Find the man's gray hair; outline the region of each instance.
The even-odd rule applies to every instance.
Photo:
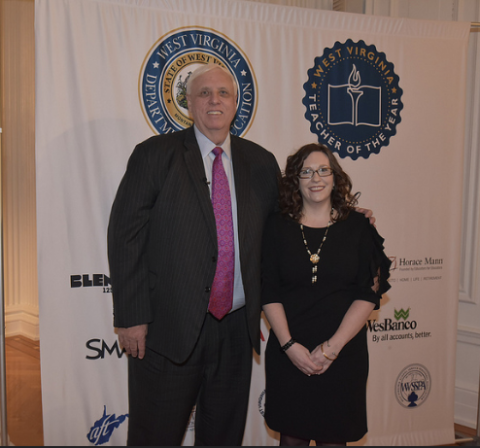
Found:
[[[207,64],[203,64],[195,70],[188,78],[187,83],[186,92],[188,96],[191,92],[191,86],[193,81],[198,77],[212,70],[216,69],[220,69],[229,76],[232,82],[234,89],[234,93],[237,94],[237,85],[236,81],[234,77],[230,71],[224,67],[217,64],[209,63]]]

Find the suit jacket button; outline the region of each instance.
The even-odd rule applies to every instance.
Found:
[[[211,288],[207,286],[206,288],[205,286],[205,292],[208,293],[211,291]]]
[[[216,262],[216,260],[217,260],[215,256],[212,256],[212,262]]]

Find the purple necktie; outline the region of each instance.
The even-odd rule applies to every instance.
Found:
[[[212,169],[212,200],[216,223],[218,246],[218,254],[216,271],[212,287],[208,311],[218,319],[222,319],[232,308],[234,278],[234,237],[232,217],[231,198],[228,181],[223,165],[222,158],[222,148],[216,146],[212,151],[215,156]]]

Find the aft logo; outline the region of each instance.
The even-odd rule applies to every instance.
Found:
[[[238,86],[237,113],[231,128],[232,134],[240,136],[245,135],[253,121],[257,105],[257,84],[253,70],[246,56],[238,45],[222,34],[210,28],[194,27],[185,27],[161,37],[150,50],[141,69],[139,83],[139,97],[144,116],[154,132],[164,134],[184,129],[192,125],[192,120],[189,116],[186,97],[186,83],[191,73],[202,64],[217,64],[226,68],[233,74]]]
[[[102,418],[96,421],[92,427],[87,435],[89,442],[97,446],[105,443],[109,441],[115,429],[119,428],[119,427],[125,420],[128,416],[128,414],[121,415],[117,417],[115,414],[107,414],[106,407],[104,405],[104,410]]]
[[[418,407],[426,401],[431,389],[431,377],[429,372],[423,365],[417,364],[412,364],[403,369],[402,371],[398,376],[395,385],[395,393],[397,400],[403,407],[410,408]]]
[[[355,160],[359,157],[367,158],[373,153],[378,154],[382,148],[388,146],[392,136],[396,134],[396,128],[401,120],[400,113],[403,107],[401,99],[402,90],[399,86],[399,77],[395,74],[393,64],[387,60],[386,55],[376,49],[374,45],[368,45],[362,40],[356,43],[349,39],[344,43],[336,42],[333,48],[326,48],[323,55],[315,58],[314,65],[308,72],[308,79],[304,86],[306,94],[303,100],[306,110],[305,117],[310,123],[311,132],[318,136],[318,141],[324,144],[343,158],[349,157]]]

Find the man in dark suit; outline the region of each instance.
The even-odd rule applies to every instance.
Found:
[[[278,164],[272,154],[253,142],[231,135],[229,131],[236,112],[237,87],[234,78],[227,70],[215,65],[203,65],[192,74],[187,85],[188,108],[195,125],[183,131],[153,137],[137,145],[131,156],[112,208],[108,233],[108,251],[114,303],[114,322],[121,344],[129,355],[129,445],[177,445],[181,443],[192,408],[196,405],[195,445],[241,445],[245,425],[251,376],[252,348],[260,351],[260,256],[263,227],[268,215],[276,210]],[[223,239],[223,218],[218,217],[214,199],[215,181],[224,191],[223,201],[227,200],[231,235],[230,262],[226,262]],[[212,303],[216,295],[229,302],[226,315],[217,314]],[[217,285],[217,281],[228,263],[232,266],[221,289]],[[228,185],[215,180],[219,168]]]

